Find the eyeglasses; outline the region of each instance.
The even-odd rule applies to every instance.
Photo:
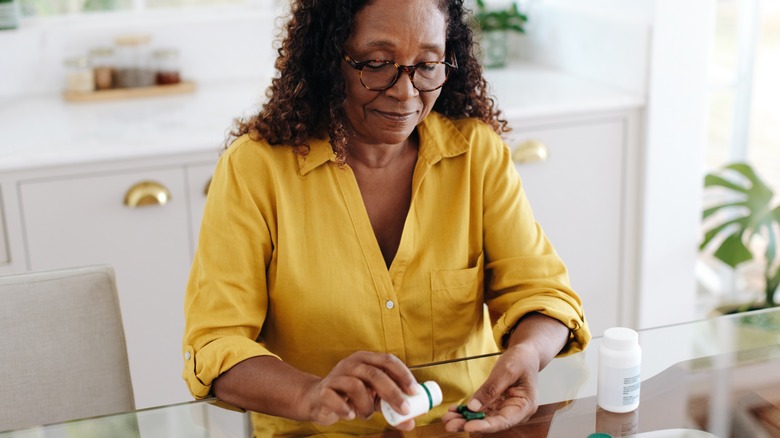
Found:
[[[356,62],[342,47],[340,51],[344,60],[354,69],[359,71],[359,77],[362,85],[366,88],[373,91],[380,91],[387,90],[395,84],[400,76],[401,71],[405,71],[409,76],[414,88],[422,92],[428,92],[436,90],[442,87],[446,81],[451,70],[458,68],[457,61],[453,55],[453,63],[442,61],[421,62],[414,65],[401,65],[391,60],[371,60]]]

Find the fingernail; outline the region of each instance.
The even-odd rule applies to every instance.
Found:
[[[400,413],[406,415],[404,414],[408,414],[410,411],[411,407],[408,401],[404,400],[404,401],[401,406],[401,410]]]
[[[355,412],[351,410],[347,415],[347,419],[350,420],[354,419],[356,416]]]
[[[472,399],[467,405],[468,409],[475,412],[481,410],[482,406],[482,404],[479,400],[475,399]]]

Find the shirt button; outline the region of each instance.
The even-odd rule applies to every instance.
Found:
[[[185,359],[186,360],[190,360],[191,356],[191,353],[188,351],[186,351],[184,355]]]
[[[395,305],[395,303],[391,300],[387,300],[386,303],[386,308],[389,309],[393,309]]]

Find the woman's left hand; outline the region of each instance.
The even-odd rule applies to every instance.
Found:
[[[517,344],[507,349],[498,359],[486,381],[473,395],[467,404],[471,411],[486,413],[485,418],[466,421],[464,417],[456,411],[454,405],[442,418],[446,430],[452,432],[460,431],[475,432],[494,432],[508,429],[527,420],[536,412],[538,405],[537,385],[540,362],[538,350],[524,344]]]

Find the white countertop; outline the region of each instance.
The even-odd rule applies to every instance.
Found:
[[[642,108],[646,102],[644,96],[621,92],[595,82],[545,67],[525,63],[512,65],[502,69],[488,69],[485,74],[491,94],[495,96],[497,103],[506,118],[516,119],[532,117],[547,117],[626,109]]]
[[[254,112],[263,98],[268,77],[256,81],[200,84],[193,94],[103,102],[65,102],[60,95],[32,96],[0,102],[0,172],[26,168],[185,153],[214,151],[216,155],[234,118]],[[516,118],[562,115],[641,107],[644,103],[642,97],[619,92],[570,75],[528,64],[518,64],[505,69],[490,70],[485,74],[506,118]]]

